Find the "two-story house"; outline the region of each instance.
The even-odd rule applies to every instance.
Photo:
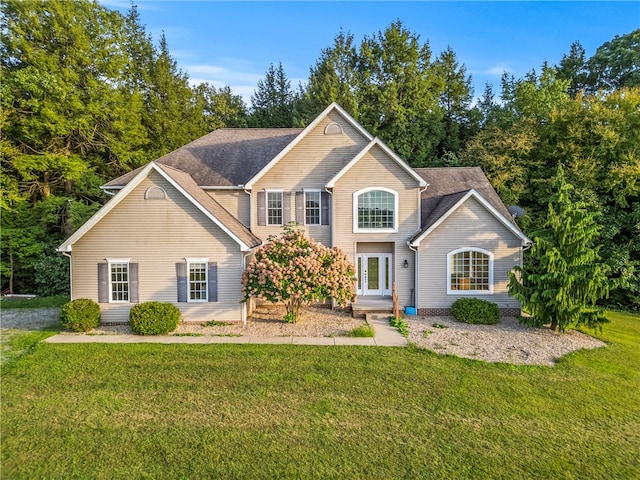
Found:
[[[307,235],[326,245],[339,247],[352,259],[357,271],[356,289],[359,299],[389,297],[395,281],[400,304],[415,306],[420,314],[442,313],[460,296],[477,296],[497,303],[501,309],[518,314],[521,305],[507,294],[507,272],[522,262],[522,250],[531,241],[521,232],[479,168],[438,168],[412,169],[380,140],[375,138],[338,105],[333,103],[305,129],[219,129],[103,186],[113,197],[58,249],[71,258],[71,298],[91,298],[101,304],[103,322],[127,322],[131,304],[150,300],[172,302],[180,308],[184,321],[246,321],[254,302],[242,303],[241,276],[254,251],[271,235],[278,235],[286,223],[296,221]]]

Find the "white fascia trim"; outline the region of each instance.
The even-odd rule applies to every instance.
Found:
[[[443,215],[430,227],[417,238],[417,239],[410,244],[415,247],[419,246],[421,241],[431,233],[454,212],[472,196],[478,201],[498,220],[517,237],[521,239],[523,246],[531,242],[531,240],[518,229],[492,206],[486,199],[473,189],[471,189],[451,208]]]
[[[333,102],[306,127],[301,133],[249,181],[245,184],[245,189],[252,189],[254,184],[261,178],[277,163],[288,153],[320,123],[332,110],[336,110],[339,114],[368,140],[373,139],[372,135],[368,132],[343,109],[337,103]]]
[[[56,250],[60,252],[68,252],[72,251],[72,245],[81,238],[114,208],[135,188],[144,180],[153,169],[157,172],[189,200],[195,206],[235,241],[240,245],[242,251],[249,251],[252,249],[236,236],[223,224],[190,195],[154,162],[150,162],[124,187],[106,204],[102,207],[79,229],[61,245]]]
[[[155,170],[190,201],[197,208],[211,220],[240,246],[242,251],[249,251],[252,249],[242,241],[221,222],[206,209],[194,198],[176,182],[165,172],[154,163],[153,161],[151,164]]]
[[[200,188],[203,190],[207,191],[224,190],[243,190],[245,186],[241,185],[237,185],[239,186],[201,186]]]
[[[70,237],[56,249],[60,252],[72,252],[72,245],[85,235],[89,230],[101,220],[131,192],[134,188],[138,186],[154,167],[154,163],[152,161],[137,174],[126,186],[122,187],[112,199],[102,207]]]
[[[107,258],[105,259],[108,264],[117,263],[130,263],[132,259],[128,258]]]
[[[410,167],[396,154],[377,137],[373,139],[344,167],[326,184],[326,188],[333,188],[336,182],[373,148],[376,145],[380,147],[383,151],[412,177],[418,182],[420,187],[425,187],[429,184]]]

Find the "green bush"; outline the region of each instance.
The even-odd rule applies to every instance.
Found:
[[[473,324],[484,324],[489,325],[498,323],[500,318],[500,313],[497,304],[476,298],[460,298],[453,303],[451,307],[452,314],[456,320],[466,323]]]
[[[146,302],[135,305],[130,311],[130,324],[134,333],[141,335],[164,335],[176,329],[180,320],[180,312],[178,308],[171,303],[155,302]]]
[[[349,332],[348,332],[346,336],[351,337],[374,337],[375,333],[372,325],[368,324],[363,324],[362,326],[356,327]]]
[[[77,299],[67,303],[61,307],[59,318],[60,324],[65,328],[77,332],[85,332],[97,327],[100,323],[101,313],[99,305],[94,301],[90,299]]]

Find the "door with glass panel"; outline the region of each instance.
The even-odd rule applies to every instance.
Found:
[[[380,296],[391,295],[392,275],[391,262],[392,254],[358,254],[356,263],[357,271],[357,294],[364,296]]]

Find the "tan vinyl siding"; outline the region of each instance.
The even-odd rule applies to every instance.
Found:
[[[239,245],[235,242],[156,172],[152,173],[74,245],[72,250],[73,298],[90,298],[98,301],[97,264],[108,258],[130,258],[131,263],[139,263],[139,302],[154,301],[172,302],[181,309],[184,321],[228,320],[233,321],[242,320],[242,310],[240,284],[243,257]],[[185,257],[207,258],[218,265],[218,302],[198,303],[177,303],[176,263],[185,261]],[[131,304],[106,304],[101,304],[103,322],[127,322]],[[167,195],[167,200],[144,200],[146,189],[155,185],[162,187]]]
[[[245,227],[250,227],[250,196],[245,191],[231,190],[207,190],[206,193],[214,199],[241,222]]]
[[[419,248],[418,301],[418,308],[448,308],[457,298],[473,296],[496,303],[501,308],[520,308],[519,303],[507,294],[507,273],[516,265],[520,265],[521,255],[521,241],[490,213],[475,198],[470,198],[453,213],[434,231],[422,241]],[[455,249],[475,247],[490,251],[494,255],[493,284],[493,294],[463,295],[447,294],[447,254]]]
[[[295,192],[310,189],[322,190],[328,181],[335,176],[369,141],[337,113],[332,112],[310,132],[254,185],[252,192],[252,232],[260,238],[266,238],[270,235],[276,235],[282,232],[282,228],[278,226],[259,226],[257,220],[257,202],[255,197],[257,193],[272,189],[293,193],[291,200],[291,220],[295,222]],[[331,237],[329,225],[323,226],[307,226],[302,228],[311,238],[328,245]],[[343,129],[343,134],[324,134],[325,128],[329,123],[338,123]]]
[[[401,305],[409,305],[414,281],[414,253],[407,247],[407,242],[419,229],[419,183],[393,160],[387,156],[385,152],[376,146],[347,171],[337,182],[334,188],[333,244],[346,252],[355,263],[358,243],[394,243],[394,279],[397,286],[397,291]],[[353,204],[353,194],[361,189],[379,187],[393,190],[398,193],[397,232],[365,233],[354,233]],[[409,268],[404,268],[405,258],[409,264]]]

